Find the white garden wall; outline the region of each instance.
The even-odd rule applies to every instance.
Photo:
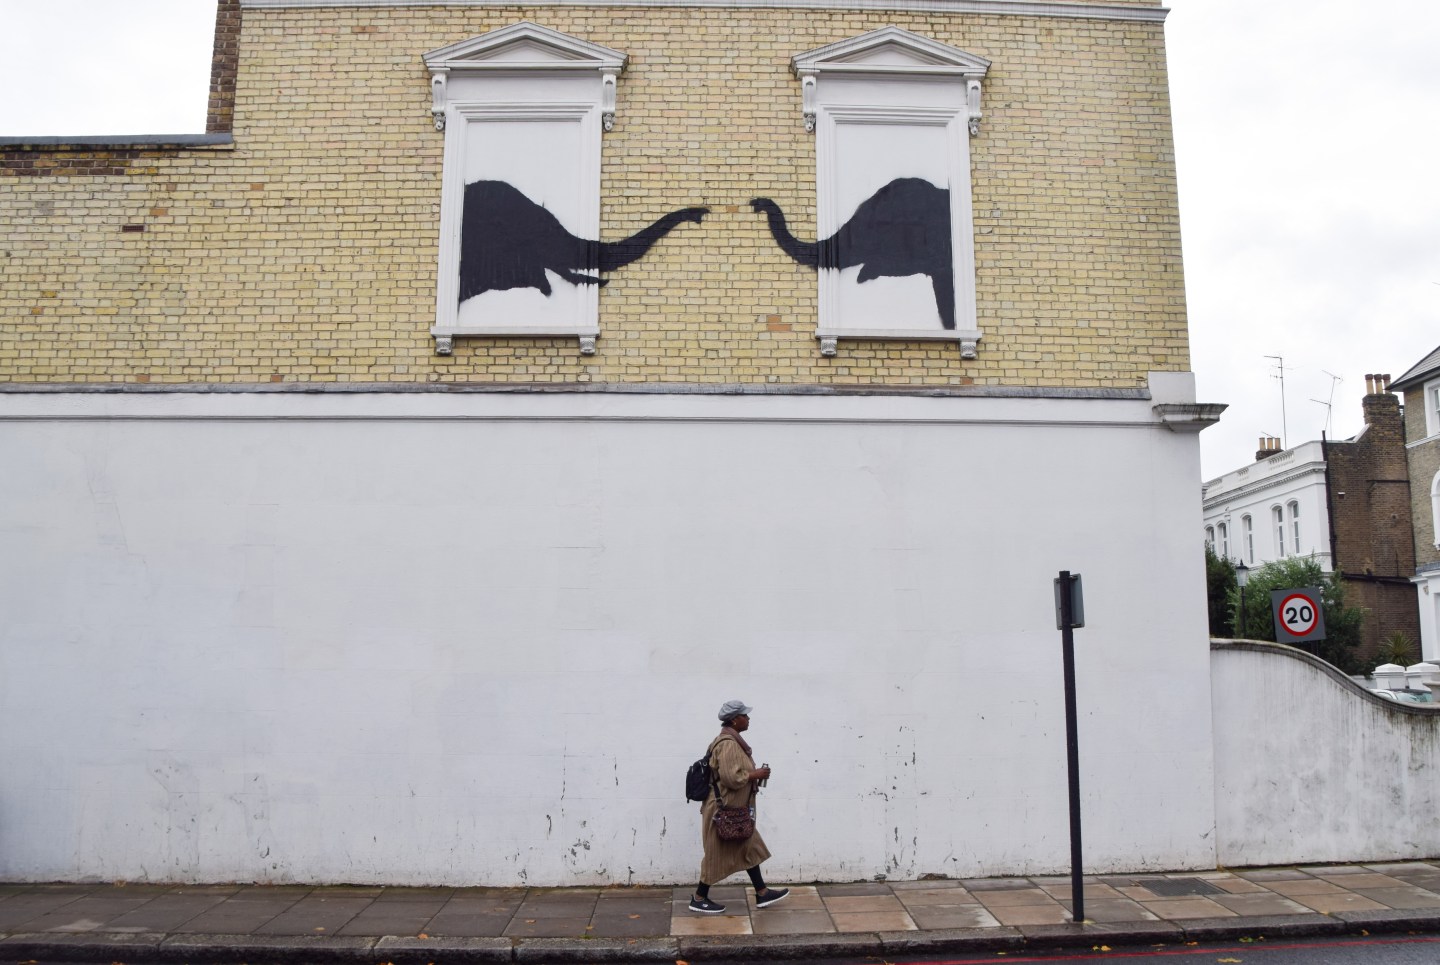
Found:
[[[1213,682],[1218,860],[1227,866],[1429,858],[1440,854],[1440,760],[1440,707],[1398,704],[1369,693],[1328,664],[1291,647],[1242,641],[1213,643]]]
[[[773,881],[1056,872],[1069,867],[1060,669],[1050,581],[1061,568],[1084,573],[1088,627],[1077,632],[1087,865],[1091,871],[1211,867],[1215,862],[1209,670],[1200,564],[1197,436],[1163,427],[1149,399],[520,393],[306,393],[0,394],[0,878],[524,884],[693,881],[699,858],[696,808],[682,801],[682,773],[716,730],[715,708],[732,696],[754,703],[753,744],[776,773],[761,800]],[[1305,701],[1279,698],[1265,719],[1305,710]]]

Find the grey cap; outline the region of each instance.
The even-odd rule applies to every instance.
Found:
[[[729,700],[724,703],[719,710],[718,717],[720,721],[727,721],[736,716],[741,715],[748,715],[753,708],[738,700]]]

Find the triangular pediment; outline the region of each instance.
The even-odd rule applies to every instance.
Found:
[[[816,73],[828,71],[846,71],[870,73],[932,73],[955,74],[971,77],[983,77],[991,64],[988,60],[960,49],[894,26],[890,26],[818,48],[793,57],[792,64],[796,73]]]
[[[585,68],[619,71],[625,64],[626,54],[527,21],[514,24],[428,52],[422,58],[430,70],[482,70],[486,69]]]

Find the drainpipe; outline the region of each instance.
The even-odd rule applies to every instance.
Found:
[[[1328,441],[1325,431],[1321,430],[1322,456],[1324,463],[1327,520],[1329,528],[1329,541],[1333,572],[1341,574],[1341,566],[1338,556],[1337,547],[1338,543],[1335,521],[1334,504],[1335,496],[1331,474],[1331,463],[1328,450]]]

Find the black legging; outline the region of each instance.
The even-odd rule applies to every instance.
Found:
[[[761,894],[767,890],[759,865],[747,869],[748,875],[757,895]],[[696,895],[702,899],[707,898],[710,886],[702,881],[698,884]]]

